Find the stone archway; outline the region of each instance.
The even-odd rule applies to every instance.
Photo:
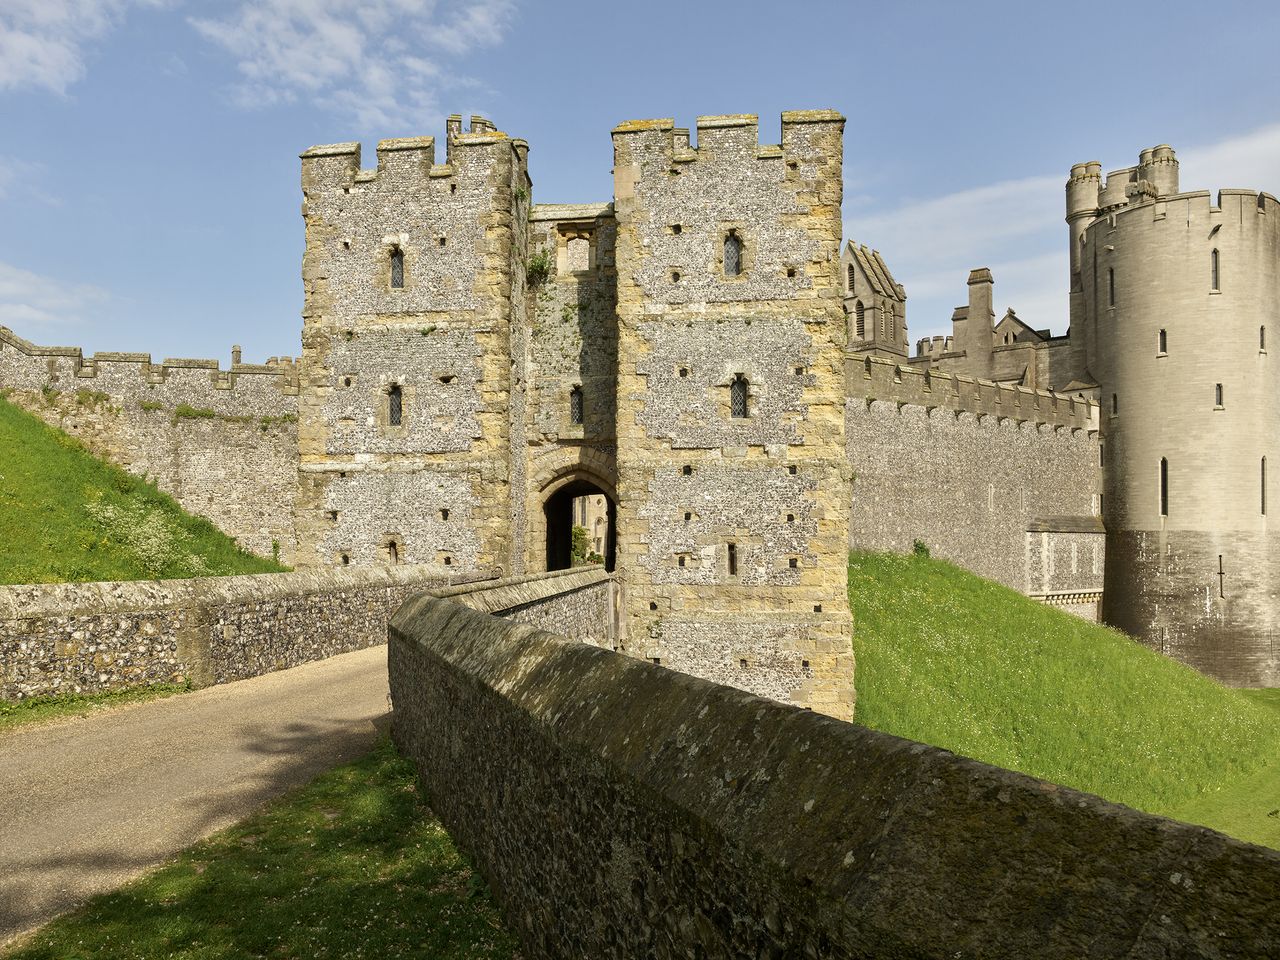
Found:
[[[563,561],[564,549],[561,538],[570,538],[573,521],[571,515],[573,500],[583,496],[601,496],[605,498],[604,518],[607,529],[602,539],[607,566],[612,571],[616,547],[617,500],[614,462],[611,453],[587,447],[559,449],[532,466],[525,512],[526,521],[525,554],[526,568],[530,571],[562,569],[551,564]]]
[[[573,531],[575,526],[587,527],[589,551],[601,553],[606,570],[613,571],[616,560],[616,497],[602,482],[576,471],[564,477],[544,490],[542,495],[543,551],[544,568],[549,571],[569,568],[573,562]],[[585,510],[596,498],[604,500],[604,510],[591,510],[594,520],[584,522],[584,517],[575,515],[576,510]],[[603,535],[592,529],[596,521],[604,521]]]

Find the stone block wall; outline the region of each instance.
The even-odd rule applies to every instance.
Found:
[[[94,693],[147,684],[188,681],[198,685],[228,682],[383,643],[390,614],[411,594],[448,583],[430,568],[404,566],[182,580],[0,586],[0,700],[64,693]]]
[[[1101,594],[1105,569],[1105,537],[1099,517],[1101,484],[1098,432],[1090,427],[1090,405],[1029,391],[973,397],[949,392],[952,384],[994,390],[996,385],[942,376],[931,377],[934,396],[922,396],[922,375],[902,369],[903,381],[861,385],[862,360],[851,366],[851,389],[858,389],[846,405],[848,457],[854,473],[849,543],[852,548],[908,552],[918,538],[936,555],[1034,597],[1063,592]]]
[[[842,357],[845,338],[839,256],[843,117],[828,111],[783,113],[781,145],[760,145],[755,116],[699,117],[696,150],[671,120],[631,121],[614,129],[616,245],[618,280],[618,567],[626,583],[626,651],[693,674],[732,675],[740,686],[846,717],[853,712],[853,668],[845,577],[848,501]],[[746,380],[746,409],[734,413],[732,384]]]
[[[602,567],[594,566],[471,583],[432,591],[433,595],[503,619],[562,634],[593,645],[617,650],[617,583]]]
[[[1280,855],[1207,830],[1144,814],[1081,793],[464,608],[455,602],[422,595],[403,605],[390,623],[388,655],[396,742],[414,762],[435,813],[481,871],[529,959],[596,957],[1018,958],[1258,958],[1280,941]]]
[[[524,325],[523,259],[527,243],[527,146],[473,116],[469,133],[461,131],[461,118],[450,118],[443,163],[437,162],[434,137],[380,141],[376,169],[361,170],[359,143],[313,147],[301,156],[305,222],[303,362],[299,417],[300,477],[296,519],[300,548],[296,562],[303,566],[408,562],[436,567],[441,575],[510,567],[523,550],[512,507],[512,483],[522,481],[521,446],[512,443],[512,329]]]
[[[168,360],[154,364],[148,354],[99,353],[87,358],[78,347],[39,347],[0,326],[0,386],[10,398],[52,426],[82,440],[93,454],[154,482],[190,512],[206,517],[250,552],[269,557],[278,543],[284,561],[291,559],[295,543],[293,517],[297,478],[297,369],[289,357],[261,365],[240,363],[236,354],[228,371],[212,360]]]

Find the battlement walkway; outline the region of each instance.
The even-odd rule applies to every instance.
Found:
[[[353,760],[369,750],[389,716],[385,645],[241,681],[78,719],[0,734],[0,945],[146,871],[200,839],[241,820],[266,801],[307,782],[325,769]]]

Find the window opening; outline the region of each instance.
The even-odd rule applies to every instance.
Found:
[[[1160,514],[1163,518],[1168,515],[1169,509],[1168,463],[1166,458],[1161,458],[1160,463],[1159,481],[1160,487]]]
[[[742,260],[743,244],[736,231],[730,230],[726,235],[724,241],[724,275],[728,277],[736,277],[742,273]]]
[[[1216,291],[1220,291],[1220,257],[1218,249],[1213,249],[1211,253],[1211,290]]]
[[[1265,456],[1261,458],[1260,481],[1261,498],[1260,511],[1264,517],[1267,513],[1267,459]]]
[[[1166,329],[1160,329],[1158,336],[1158,351],[1161,355],[1167,353],[1167,333]]]
[[[749,385],[745,377],[741,374],[737,374],[731,384],[731,417],[736,418],[745,418],[749,417],[748,403]]]
[[[853,292],[855,284],[855,275],[854,266],[851,262],[847,267],[847,290],[850,294]]]
[[[855,302],[854,308],[855,320],[855,332],[858,339],[865,338],[865,308],[860,300]]]
[[[728,543],[727,548],[727,552],[728,572],[729,576],[737,576],[737,556],[735,543]]]
[[[1111,412],[1113,416],[1118,415],[1118,395],[1113,392],[1111,400]]]
[[[391,539],[388,543],[388,555],[389,559],[392,564],[399,564],[399,550],[397,542]]]
[[[1259,350],[1265,352],[1266,350],[1266,328],[1263,324],[1259,329]]]
[[[402,423],[403,411],[403,404],[402,389],[399,385],[393,384],[388,391],[388,424],[391,426],[400,426]]]
[[[1224,392],[1222,383],[1217,383],[1215,386],[1215,406],[1219,408],[1224,407]]]
[[[575,425],[580,425],[584,423],[583,402],[583,392],[581,386],[574,386],[570,392],[570,422]]]
[[[390,283],[392,288],[404,288],[404,255],[402,250],[398,246],[391,249],[390,258],[390,268],[391,272]]]
[[[1108,298],[1109,306],[1114,306],[1116,301],[1115,276],[1114,268],[1108,268]]]

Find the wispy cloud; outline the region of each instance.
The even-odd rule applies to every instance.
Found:
[[[233,56],[241,78],[233,94],[243,106],[263,106],[307,100],[350,117],[363,129],[387,129],[411,123],[436,122],[442,117],[438,97],[441,89],[467,82],[456,74],[453,62],[477,50],[503,42],[514,12],[514,0],[479,0],[447,2],[432,0],[247,0],[225,18],[193,18],[192,23],[203,36]]]
[[[90,285],[70,284],[8,264],[0,262],[0,323],[16,330],[20,335],[38,337],[40,329],[77,325],[89,319],[99,307],[111,298],[107,291]]]
[[[1011,305],[1029,325],[1066,332],[1068,273],[1063,197],[1067,165],[1062,172],[990,184],[849,217],[845,224],[846,237],[880,249],[897,280],[905,286],[909,297],[908,316],[912,338],[950,332],[950,310],[967,299],[966,279],[970,268],[989,266],[996,281],[997,314]],[[1193,145],[1178,152],[1182,190],[1240,187],[1280,192],[1280,127],[1280,123],[1211,144]],[[1134,144],[1131,159],[1115,165],[1135,164],[1141,144]]]
[[[61,95],[84,75],[86,68],[84,59],[86,46],[104,35],[121,20],[131,7],[162,5],[166,0],[5,0],[0,6],[0,89],[42,88]]]

